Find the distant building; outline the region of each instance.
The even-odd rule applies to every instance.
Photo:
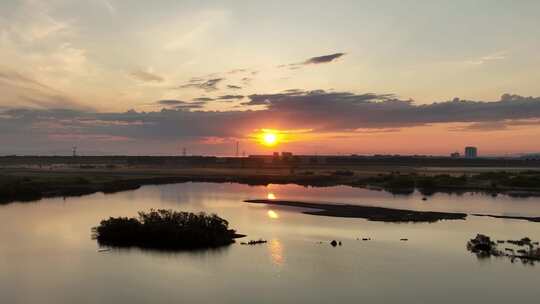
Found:
[[[468,158],[477,158],[478,156],[478,152],[476,147],[468,146],[470,147],[465,147],[465,157]]]
[[[453,158],[459,158],[461,156],[459,152],[454,152],[450,154],[450,157]]]
[[[282,152],[281,155],[282,159],[289,159],[293,157],[293,153],[291,152]]]

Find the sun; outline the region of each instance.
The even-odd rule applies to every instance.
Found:
[[[268,146],[272,146],[276,145],[278,140],[277,135],[276,133],[272,133],[268,132],[269,133],[264,133],[262,137],[263,143],[264,145]]]

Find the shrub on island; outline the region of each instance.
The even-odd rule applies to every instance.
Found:
[[[93,236],[100,245],[120,247],[134,247],[164,249],[189,249],[210,248],[224,246],[233,243],[235,238],[240,236],[233,230],[228,228],[228,222],[214,214],[182,212],[162,209],[156,210],[152,209],[148,212],[139,212],[137,218],[120,217],[103,220],[99,226],[93,228]]]

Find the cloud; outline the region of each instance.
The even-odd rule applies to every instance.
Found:
[[[283,105],[292,106],[304,105],[312,107],[318,105],[327,105],[332,107],[336,107],[342,105],[349,105],[357,103],[378,102],[396,100],[394,94],[373,94],[375,93],[358,94],[347,92],[328,92],[321,90],[306,91],[295,89],[287,90],[282,93],[270,94],[255,94],[249,95],[249,101],[242,104],[247,106],[254,105],[266,105],[271,108],[278,107],[282,107]]]
[[[481,131],[481,132],[504,131],[511,130],[523,127],[540,126],[540,119],[518,119],[516,120],[512,120],[490,121],[482,122],[470,123],[464,126],[453,127],[448,130],[458,132],[468,131],[475,132]]]
[[[149,72],[141,70],[136,70],[130,73],[130,74],[133,78],[143,82],[163,82],[164,78],[156,74]]]
[[[321,64],[328,63],[332,62],[345,55],[347,53],[334,53],[334,54],[312,57],[302,62],[287,64],[279,65],[278,68],[288,68],[292,70],[300,69],[303,66],[317,64]]]
[[[217,85],[224,80],[226,79],[222,78],[214,78],[206,80],[199,78],[192,78],[188,83],[181,85],[176,88],[180,89],[189,88],[194,88],[201,89],[207,91],[214,91],[218,89]]]
[[[233,85],[227,85],[227,88],[229,89],[238,90],[243,88],[241,86]]]
[[[227,73],[230,74],[243,73],[249,71],[246,69],[234,69],[232,70],[231,70]]]
[[[476,65],[480,65],[493,61],[497,61],[506,59],[506,52],[498,52],[486,56],[482,56],[482,57],[466,61],[467,64]]]
[[[42,43],[50,39],[71,37],[74,33],[74,27],[70,22],[57,18],[53,13],[53,8],[54,4],[49,1],[19,1],[15,2],[11,5],[6,0],[1,3],[6,2],[7,6],[0,13],[0,39],[4,38],[12,42],[25,44]]]
[[[331,62],[345,55],[345,53],[334,53],[334,54],[319,56],[310,58],[303,62],[304,65],[312,64],[316,64],[327,63]]]
[[[166,99],[168,100],[161,100],[157,101],[158,104],[163,105],[174,105],[185,104],[186,102],[178,100],[170,99]]]
[[[212,101],[215,99],[208,97],[197,97],[199,98],[194,98],[193,101],[200,101],[205,102]]]
[[[204,104],[200,104],[192,103],[190,104],[178,105],[174,107],[177,110],[187,111],[194,110],[202,109],[204,108]]]
[[[68,96],[63,92],[23,74],[17,71],[0,69],[0,91],[2,95],[0,99],[0,104],[16,104],[20,107],[43,108],[64,108],[89,109],[89,107],[84,107],[76,100]]]
[[[116,13],[116,9],[112,4],[110,1],[106,0],[101,0],[101,3],[106,9],[109,13],[111,15],[115,15]]]
[[[23,75],[17,72],[8,70],[0,70],[0,83],[10,84],[16,86],[28,87],[53,91],[57,91],[56,90],[33,79]]]
[[[410,100],[401,100],[391,94],[358,94],[347,92],[328,92],[320,91],[297,91],[272,94],[255,94],[248,96],[249,100],[242,105],[249,106],[266,106],[267,115],[276,115],[283,121],[288,122],[292,121],[302,125],[302,128],[313,126],[318,126],[318,131],[347,130],[362,128],[391,128],[426,125],[434,123],[479,122],[540,118],[540,97],[525,97],[507,94],[503,95],[500,100],[492,102],[454,99],[455,100],[422,105],[416,105]],[[293,128],[298,126],[287,126]]]
[[[0,111],[0,141],[7,147],[48,147],[56,145],[55,138],[87,138],[89,145],[98,138],[122,138],[141,148],[153,142],[157,147],[178,140],[200,140],[211,137],[222,138],[244,138],[255,129],[272,128],[287,130],[309,130],[317,134],[358,134],[395,131],[403,128],[443,123],[466,123],[471,125],[471,130],[462,131],[497,129],[522,125],[537,125],[540,120],[540,97],[528,97],[506,94],[496,101],[474,101],[457,99],[429,104],[418,105],[410,100],[403,100],[391,94],[314,91],[293,90],[289,92],[249,95],[242,109],[225,111],[191,111],[204,108],[205,102],[186,102],[179,100],[162,100],[155,103],[167,107],[161,111],[141,112],[101,113],[89,110],[44,109],[12,109]],[[246,110],[245,106],[258,105],[260,110]]]
[[[259,72],[258,70],[252,69],[240,68],[242,69],[234,69],[227,72],[227,74],[246,74],[251,75],[253,76],[258,74]]]
[[[170,107],[171,106],[176,109],[181,110],[202,109],[206,103],[205,101],[187,102],[179,100],[171,99],[167,99],[163,100],[160,100],[156,102],[158,105]]]
[[[222,95],[215,99],[220,100],[222,100],[229,101],[243,99],[244,97],[244,95]]]

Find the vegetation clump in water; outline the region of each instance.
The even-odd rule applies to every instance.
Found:
[[[156,210],[152,209],[148,212],[139,212],[137,218],[120,217],[103,220],[98,227],[93,228],[94,237],[100,245],[120,247],[135,247],[165,249],[189,249],[210,248],[224,246],[233,243],[235,238],[240,237],[234,230],[228,228],[228,222],[215,214],[180,212],[162,209]]]
[[[247,242],[241,242],[241,245],[254,245],[263,244],[267,243],[267,240],[260,239],[258,240],[251,240]]]
[[[504,245],[505,241],[499,240],[495,242],[488,236],[479,234],[467,243],[467,249],[478,256],[480,258],[487,258],[492,256],[499,257],[505,257],[510,258],[513,263],[515,259],[520,259],[523,263],[534,264],[536,262],[540,261],[540,248],[537,246],[539,242],[532,242],[527,236],[519,240],[509,240],[505,242],[518,247],[516,248],[505,247],[504,251],[498,248],[499,243]]]

